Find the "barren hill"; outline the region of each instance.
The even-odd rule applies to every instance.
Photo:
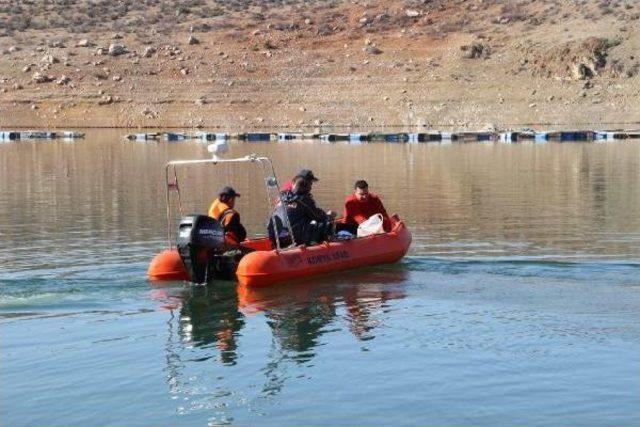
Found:
[[[637,127],[640,122],[640,3],[630,0],[579,0],[499,1],[495,0],[351,1],[191,1],[131,0],[112,1],[62,0],[52,2],[22,0],[0,4],[0,126],[65,127],[94,126],[206,127],[243,128],[338,126],[450,126],[458,128],[579,126],[589,125]]]

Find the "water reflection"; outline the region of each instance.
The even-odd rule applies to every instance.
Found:
[[[358,342],[374,340],[377,326],[385,323],[389,301],[404,298],[408,271],[399,265],[380,267],[373,270],[351,272],[338,277],[326,277],[262,289],[252,289],[225,282],[207,286],[155,287],[151,296],[172,313],[168,326],[166,349],[168,381],[172,393],[183,393],[183,372],[191,363],[217,360],[221,366],[232,366],[237,364],[243,353],[252,352],[255,348],[242,349],[239,344],[243,329],[249,320],[266,322],[273,336],[261,372],[265,379],[261,393],[262,397],[278,394],[284,386],[290,364],[305,366],[315,357],[321,347],[324,335],[347,328]]]
[[[340,316],[349,323],[349,329],[358,340],[374,339],[373,331],[380,321],[371,313],[384,309],[388,300],[404,298],[403,284],[406,283],[407,273],[403,267],[395,265],[378,268],[374,271],[364,271],[354,272],[347,275],[354,281],[320,278],[301,283],[261,289],[238,288],[240,310],[248,315],[262,312],[266,318],[274,336],[282,351],[294,354],[297,361],[305,362],[314,355],[313,350],[317,345],[321,336],[330,330],[326,327],[338,316],[337,309],[344,309],[344,314]]]
[[[237,357],[237,347],[236,338],[238,333],[244,325],[244,318],[238,309],[237,295],[234,284],[225,282],[217,286],[208,287],[198,286],[191,287],[179,310],[179,328],[178,332],[184,341],[203,348],[213,345],[220,351],[220,361],[224,364],[235,364]]]
[[[235,282],[220,282],[213,286],[199,286],[185,285],[178,288],[167,286],[156,285],[151,295],[153,299],[161,303],[162,308],[170,310],[172,314],[172,318],[170,322],[170,335],[177,334],[182,346],[190,348],[200,348],[204,350],[215,348],[219,353],[219,361],[226,365],[232,365],[236,363],[237,355],[237,338],[245,323],[244,316],[238,309],[238,296]],[[212,357],[207,355],[204,359]]]

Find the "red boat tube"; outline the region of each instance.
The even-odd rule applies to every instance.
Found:
[[[150,280],[155,281],[164,281],[189,280],[190,278],[176,248],[169,250],[165,250],[154,257],[149,266],[147,274]]]
[[[411,242],[411,234],[402,221],[396,219],[391,232],[356,239],[326,242],[314,246],[306,247],[302,246],[292,249],[280,251],[256,251],[248,254],[241,260],[236,273],[239,283],[246,286],[254,287],[267,286],[280,282],[332,272],[385,263],[392,263],[397,261],[405,255]]]

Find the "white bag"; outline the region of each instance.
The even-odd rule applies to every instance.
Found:
[[[359,225],[357,231],[357,237],[363,237],[375,234],[380,234],[385,232],[383,228],[383,218],[382,214],[375,214]]]

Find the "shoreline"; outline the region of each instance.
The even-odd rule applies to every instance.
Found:
[[[191,131],[187,130],[171,132],[171,129],[157,129],[153,132],[119,134],[122,138],[130,141],[147,142],[186,142],[190,141],[201,142],[231,141],[247,143],[267,143],[271,142],[288,143],[311,141],[326,143],[335,143],[346,142],[350,144],[375,143],[409,144],[424,143],[482,143],[569,142],[580,143],[633,140],[640,140],[640,130],[608,129],[587,130],[583,129],[563,129],[542,131],[529,128],[522,130],[449,131],[426,129],[421,132],[383,132],[379,131],[367,132],[336,132],[317,130],[313,132],[296,131],[292,132],[275,131],[241,132]],[[84,139],[86,134],[77,130],[58,131],[18,130],[0,132],[0,142],[12,142],[42,140],[71,140]],[[116,132],[124,129],[101,129],[105,132]]]
[[[339,130],[350,131],[347,133],[374,133],[392,129],[400,129],[397,133],[437,132],[441,130],[465,132],[489,132],[494,133],[529,130],[538,132],[549,131],[615,131],[634,132],[640,130],[640,120],[636,121],[597,123],[593,122],[573,123],[506,123],[510,127],[488,129],[442,124],[415,126],[398,125],[372,126],[325,125],[319,126],[310,125],[306,126],[293,125],[269,126],[254,126],[234,127],[221,125],[200,127],[170,126],[137,126],[133,127],[119,126],[66,126],[56,125],[43,127],[36,125],[24,125],[20,126],[4,125],[0,131],[37,131],[54,130],[58,131],[69,130],[140,130],[161,132],[165,130],[182,130],[186,132],[206,132],[210,130],[223,131],[230,133],[237,133],[241,130],[254,133],[285,133],[289,132],[318,133],[328,133],[324,131]],[[625,126],[630,125],[639,127],[618,127],[618,125]],[[547,126],[542,129],[538,126]]]

